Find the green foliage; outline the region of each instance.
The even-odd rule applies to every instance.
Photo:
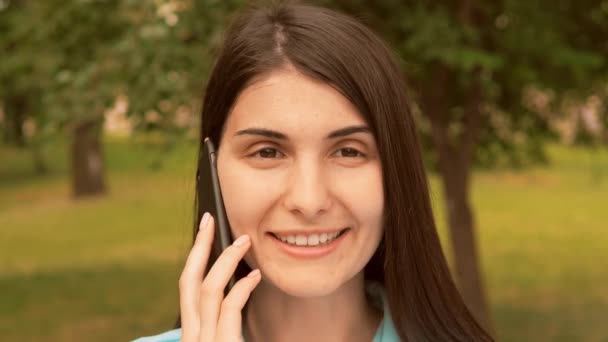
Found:
[[[120,90],[129,97],[129,114],[143,119],[146,112],[153,111],[159,114],[161,121],[158,125],[150,125],[142,121],[141,129],[160,128],[168,133],[176,129],[172,121],[178,108],[182,106],[193,112],[198,108],[205,81],[210,68],[214,52],[221,40],[221,35],[229,14],[240,5],[242,1],[191,1],[128,1],[121,10],[128,14],[127,28],[119,43],[114,55],[115,59],[122,61],[121,80]]]
[[[65,1],[52,0],[43,2],[29,1],[10,1],[0,13],[3,34],[0,38],[0,47],[7,53],[0,68],[1,98],[5,99],[11,94],[25,95],[29,102],[38,104],[36,112],[42,112],[38,119],[64,125],[80,118],[100,117],[119,94],[126,94],[130,102],[130,114],[142,116],[147,110],[155,110],[164,116],[172,115],[180,105],[192,105],[194,97],[200,96],[211,58],[211,51],[218,43],[226,17],[241,1],[127,1],[111,0]]]
[[[99,117],[106,106],[114,100],[116,84],[121,80],[118,76],[118,63],[111,58],[111,52],[125,26],[125,21],[117,15],[119,0],[91,1],[61,1],[51,0],[42,2],[36,1],[11,1],[0,14],[6,21],[6,26],[0,42],[2,49],[8,52],[7,63],[0,68],[0,77],[3,85],[1,95],[4,101],[10,95],[24,97],[30,110],[25,114],[36,120],[40,133],[50,126],[55,130],[80,118]]]
[[[494,70],[502,66],[504,62],[500,55],[483,49],[479,46],[480,38],[479,34],[472,27],[460,25],[454,16],[444,8],[440,8],[433,10],[420,6],[416,6],[409,13],[406,20],[402,20],[396,34],[408,36],[396,46],[403,55],[416,55],[416,62],[420,61],[443,64],[458,70],[463,73],[470,73],[477,65],[489,70]]]

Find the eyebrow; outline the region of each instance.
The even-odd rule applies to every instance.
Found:
[[[255,127],[238,131],[234,136],[245,135],[258,135],[266,137],[271,138],[282,140],[289,140],[289,138],[286,134],[268,129],[262,128],[255,128]],[[326,136],[325,139],[333,139],[361,132],[371,134],[371,130],[368,126],[362,125],[356,126],[349,126],[333,131]]]

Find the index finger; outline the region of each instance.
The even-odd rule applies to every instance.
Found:
[[[179,280],[180,300],[180,311],[183,335],[198,335],[199,324],[198,299],[200,295],[200,286],[203,280],[204,273],[209,257],[214,235],[214,228],[213,230],[214,219],[211,214],[205,212],[199,226],[199,231],[196,236],[194,244],[188,256]]]

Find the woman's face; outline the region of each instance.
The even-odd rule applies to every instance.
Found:
[[[382,237],[383,187],[381,165],[372,131],[361,131],[341,136],[327,137],[333,132],[352,126],[367,126],[361,115],[347,99],[332,87],[307,77],[290,69],[275,72],[245,88],[238,98],[226,121],[218,154],[218,172],[227,216],[234,236],[249,234],[253,245],[244,260],[253,268],[260,268],[264,280],[292,296],[309,297],[329,294],[361,272],[377,248]],[[290,247],[289,242],[281,242],[275,235],[294,240],[296,244],[319,245],[326,235],[345,229],[350,228],[334,242],[326,242],[332,247],[317,253],[321,245]],[[255,128],[272,131],[281,138],[244,131]],[[284,246],[296,251],[291,254]]]

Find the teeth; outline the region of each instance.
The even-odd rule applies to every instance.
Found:
[[[320,243],[324,243],[327,242],[328,238],[328,234],[326,233],[322,233],[324,234],[321,234],[319,239],[320,241]]]
[[[315,246],[319,244],[319,236],[315,234],[308,236],[308,245],[313,246]]]
[[[328,243],[334,240],[339,234],[338,232],[327,234],[328,233],[317,234],[312,234],[308,236],[301,234],[297,235],[281,236],[277,236],[281,241],[292,245],[303,246],[315,246]]]
[[[296,238],[296,245],[301,246],[302,246],[307,244],[307,240],[306,236],[302,235],[297,235]]]

